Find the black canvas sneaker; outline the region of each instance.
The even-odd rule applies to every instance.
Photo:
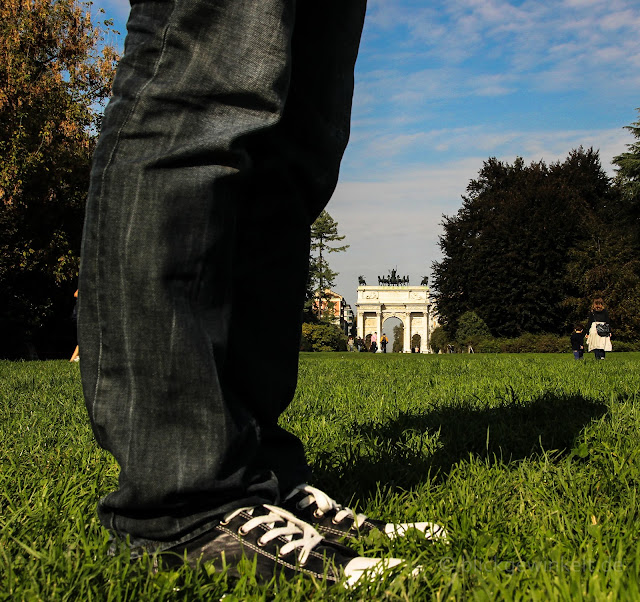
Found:
[[[396,537],[405,535],[410,529],[415,529],[423,533],[426,539],[446,541],[447,537],[445,529],[436,523],[428,522],[400,523],[386,523],[380,520],[370,518],[363,514],[356,514],[353,510],[343,507],[322,491],[306,484],[302,484],[295,488],[285,499],[282,506],[293,514],[314,526],[323,537],[330,541],[336,542],[352,540],[366,535],[373,531],[380,531],[392,539]]]
[[[216,570],[226,566],[230,576],[238,576],[237,565],[243,557],[255,561],[257,579],[267,581],[280,571],[287,576],[304,575],[335,583],[342,582],[347,586],[352,586],[361,578],[378,578],[392,568],[404,563],[401,559],[357,557],[354,552],[342,545],[325,540],[313,527],[280,507],[266,505],[239,509],[230,513],[212,530],[177,548],[160,553],[162,567],[174,567],[182,565],[185,561],[192,566],[211,562]]]

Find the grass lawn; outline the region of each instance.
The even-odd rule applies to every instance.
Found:
[[[298,394],[281,421],[304,441],[317,485],[369,515],[389,520],[435,520],[448,528],[450,544],[424,542],[413,534],[396,542],[371,537],[361,553],[411,558],[424,569],[418,578],[406,573],[372,586],[362,585],[351,591],[302,579],[257,585],[248,570],[246,578],[232,583],[225,575],[187,569],[153,574],[148,559],[131,563],[125,553],[107,557],[108,535],[98,524],[94,510],[98,498],[116,486],[118,469],[113,459],[94,444],[81,396],[78,366],[67,362],[0,362],[0,600],[219,600],[289,600],[312,599],[321,600],[640,600],[640,526],[638,487],[640,480],[640,354],[609,354],[603,363],[589,357],[580,363],[567,355],[443,355],[302,354]]]

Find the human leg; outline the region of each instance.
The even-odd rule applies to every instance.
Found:
[[[296,25],[292,42],[293,58],[290,89],[282,120],[266,147],[289,158],[284,163],[290,166],[291,181],[303,202],[308,220],[305,231],[325,207],[336,185],[340,161],[349,135],[354,63],[364,16],[364,2],[331,1],[319,3],[298,3]],[[391,524],[366,517],[340,505],[323,491],[306,484],[307,477],[293,481],[287,452],[289,447],[264,445],[265,458],[279,477],[283,507],[316,527],[324,537],[334,541],[353,539],[376,529],[392,537],[403,534],[413,528],[420,530],[430,539],[446,538],[444,528],[432,523]],[[292,355],[291,367],[297,372],[300,325],[288,340],[282,339],[276,345],[280,356]],[[288,279],[290,260],[283,257],[280,272]],[[262,433],[277,433],[272,427],[277,423],[262,421]],[[293,394],[292,390],[280,395],[280,401],[288,403]],[[296,310],[299,315],[302,308],[302,297],[300,293]],[[304,257],[306,278],[307,247],[305,247]],[[302,279],[299,284],[299,293],[304,290]],[[270,361],[280,361],[274,353]],[[279,303],[284,295],[278,294]],[[254,381],[246,386],[256,385]]]
[[[240,398],[228,403],[223,388],[233,297],[233,249],[236,245],[238,216],[246,209],[246,191],[257,161],[250,148],[252,136],[273,126],[281,119],[290,73],[290,43],[295,3],[282,0],[238,3],[230,0],[212,2],[155,1],[133,2],[126,45],[96,153],[87,208],[80,285],[80,345],[83,349],[82,375],[88,411],[98,442],[115,456],[121,467],[119,489],[100,502],[99,514],[106,527],[137,542],[170,545],[200,529],[208,529],[214,519],[241,506],[277,500],[278,480],[271,472],[255,468],[260,439],[256,418]]]
[[[255,183],[260,174],[264,134],[281,120],[288,87],[294,1],[283,0],[192,2],[159,1],[134,3],[126,47],[96,153],[86,217],[81,276],[80,338],[88,360],[83,363],[83,385],[91,423],[98,442],[114,454],[121,467],[119,489],[101,501],[99,511],[102,522],[117,535],[130,537],[133,545],[161,551],[187,552],[190,563],[217,558],[220,551],[234,559],[251,552],[262,566],[324,577],[334,564],[353,581],[365,571],[398,564],[396,560],[361,559],[321,539],[312,528],[280,509],[264,504],[279,496],[278,472],[265,465],[261,453],[269,426],[289,400],[263,404],[261,398],[249,398],[232,385],[230,352],[239,295],[236,273],[244,274],[242,253],[256,220]],[[292,232],[290,254],[296,255],[309,241],[304,229]],[[282,178],[283,170],[263,174],[271,195]],[[307,214],[295,202],[282,208],[297,216]],[[296,289],[304,262],[296,259]],[[290,370],[284,374],[286,388],[292,389]],[[282,198],[292,198],[287,187],[280,190]],[[316,568],[304,569],[311,556]]]
[[[282,496],[310,476],[300,441],[278,425],[278,418],[295,394],[301,331],[300,326],[308,268],[310,226],[328,202],[337,182],[340,162],[349,137],[354,65],[364,18],[365,2],[360,0],[345,3],[340,0],[330,0],[322,3],[297,2],[294,29],[291,44],[291,77],[281,120],[272,128],[264,130],[250,140],[251,153],[262,158],[256,165],[246,202],[249,209],[240,215],[233,275],[233,305],[224,385],[230,396],[252,404],[252,411],[260,426],[260,454],[264,467],[275,472]],[[278,327],[265,343],[267,349],[248,377],[245,341],[260,333],[261,317],[272,312],[279,316]]]

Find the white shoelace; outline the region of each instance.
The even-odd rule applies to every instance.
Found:
[[[268,514],[254,517],[246,522],[239,530],[241,535],[245,535],[252,530],[260,525],[267,525],[271,528],[258,539],[258,544],[263,545],[279,537],[284,537],[288,542],[279,549],[279,556],[285,556],[295,549],[299,549],[298,560],[300,564],[304,565],[310,553],[322,540],[322,536],[310,525],[299,519],[284,509],[274,506],[264,504],[263,507],[269,510]],[[241,512],[246,512],[252,515],[255,508],[240,508],[226,515],[223,519],[222,524],[226,524]],[[282,526],[276,526],[276,523],[284,523]]]
[[[300,509],[304,509],[315,502],[317,506],[316,515],[320,517],[328,512],[335,511],[334,523],[338,523],[347,518],[352,519],[357,529],[368,519],[366,514],[355,514],[351,509],[343,507],[321,490],[306,484],[298,486],[287,498],[288,499],[300,492],[309,494],[300,500],[297,505]],[[447,541],[448,537],[446,530],[438,524],[430,522],[414,522],[410,523],[387,523],[383,532],[392,539],[399,536],[404,536],[411,528],[423,532],[427,539]]]
[[[322,515],[332,511],[336,512],[334,520],[337,524],[346,518],[351,518],[358,529],[368,517],[363,514],[355,514],[351,509],[343,507],[325,493],[318,489],[309,485],[304,485],[295,490],[309,494],[298,502],[300,509],[304,509],[315,502],[318,509],[317,511]]]

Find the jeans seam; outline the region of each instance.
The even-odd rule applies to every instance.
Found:
[[[136,94],[131,108],[119,128],[108,160],[102,171],[100,182],[100,191],[98,198],[96,229],[96,239],[94,263],[95,275],[96,305],[96,319],[99,327],[98,338],[98,352],[96,382],[93,394],[92,413],[92,422],[97,425],[96,414],[96,408],[99,388],[101,381],[103,354],[103,334],[100,304],[100,274],[99,270],[100,244],[102,217],[102,204],[104,197],[106,175],[112,163],[119,146],[123,130],[127,126],[139,103],[143,93],[154,80],[158,74],[160,65],[164,57],[167,43],[167,37],[171,24],[171,17],[176,7],[176,0],[172,4],[172,9],[162,34],[162,43],[152,75],[140,88]]]

